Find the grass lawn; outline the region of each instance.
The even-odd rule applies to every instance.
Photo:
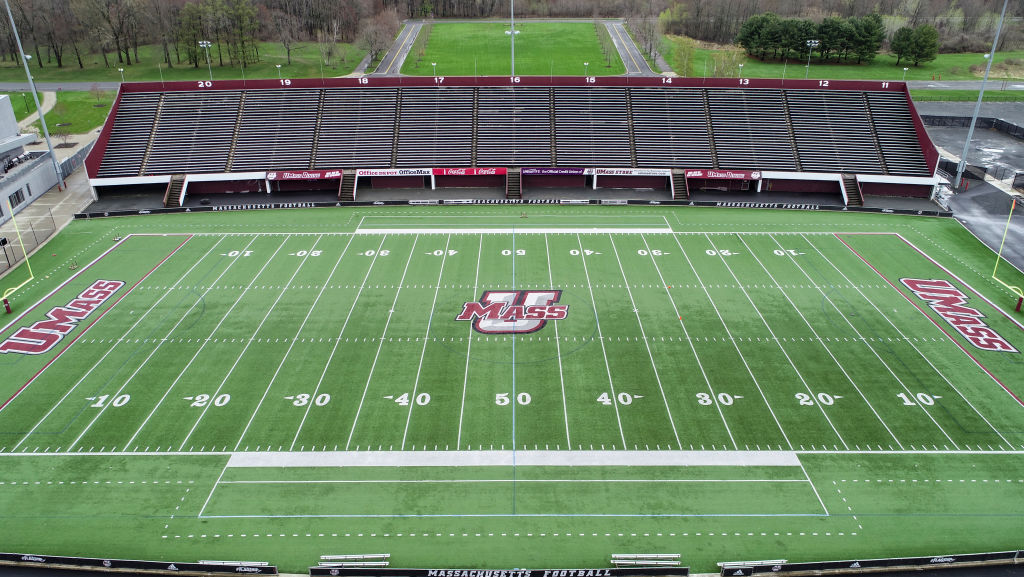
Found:
[[[924,90],[911,90],[911,96],[916,101],[963,101],[976,102],[978,95],[978,90],[940,90],[926,89]],[[1024,91],[1012,90],[997,90],[990,86],[984,94],[983,100],[987,102],[1017,102],[1024,101]]]
[[[0,511],[15,522],[0,524],[0,538],[10,550],[46,554],[171,560],[218,559],[266,560],[296,574],[325,554],[389,552],[392,564],[410,567],[603,567],[613,551],[679,553],[694,572],[714,572],[716,561],[779,558],[802,561],[998,551],[1018,548],[1024,506],[1019,353],[981,349],[941,316],[927,287],[950,282],[992,331],[1020,351],[1024,341],[1012,295],[988,276],[995,255],[953,219],[867,214],[712,208],[500,206],[336,208],[157,215],[74,221],[32,258],[37,278],[11,298],[15,313],[0,331],[0,400],[15,397],[0,409]],[[34,342],[11,336],[71,302],[90,302],[88,314],[41,354],[23,354]],[[1008,267],[1003,280],[1020,286],[1024,275]],[[26,274],[21,266],[0,283],[10,287]]]
[[[161,79],[161,71],[157,65],[161,61],[159,45],[147,45],[140,48],[141,63],[129,66],[119,65],[116,61],[116,55],[108,55],[111,68],[105,68],[102,56],[98,54],[89,54],[85,69],[79,69],[73,61],[65,61],[65,66],[59,69],[50,65],[41,68],[32,66],[32,75],[37,82],[108,82],[121,81],[117,67],[124,67],[125,81],[157,81]],[[262,42],[260,46],[261,61],[244,69],[245,78],[275,78],[277,74],[276,64],[282,64],[281,73],[284,78],[314,78],[320,76],[320,52],[316,43],[299,43],[292,49],[290,66],[281,43]],[[364,51],[351,45],[339,45],[339,49],[343,47],[346,51],[346,59],[324,67],[323,72],[325,76],[341,76],[351,73],[365,55]],[[172,68],[162,67],[163,79],[167,81],[206,79],[209,74],[204,62],[197,68],[183,63]],[[215,46],[210,52],[214,80],[239,79],[243,77],[243,69],[218,65],[219,57]],[[0,82],[23,82],[25,78],[23,68],[10,63],[4,63],[0,68]]]
[[[85,134],[101,126],[106,118],[114,97],[114,92],[110,91],[104,93],[99,102],[90,92],[72,91],[59,91],[57,95],[57,104],[46,115],[47,125],[51,134],[57,134],[60,129],[66,129],[68,134]],[[42,132],[38,121],[33,125]],[[65,123],[68,126],[58,126]]]
[[[903,68],[907,67],[905,80],[980,80],[982,76],[973,74],[969,66],[986,62],[980,53],[961,53],[956,54],[940,54],[936,60],[916,66],[902,60],[898,65],[896,57],[889,54],[879,54],[872,64],[850,64],[822,63],[816,53],[811,59],[808,77],[814,79],[840,79],[903,80]],[[743,76],[757,78],[804,78],[807,62],[805,53],[803,58],[790,59],[788,63],[771,60],[763,61],[749,57],[744,58]],[[673,61],[671,51],[664,50],[671,66],[681,75],[692,77],[715,76],[714,60],[715,50],[699,48],[695,50],[687,72],[681,71],[682,63]],[[1024,51],[1009,51],[996,54],[996,63],[1012,58],[1024,58]],[[667,36],[662,46],[672,40]]]
[[[13,110],[17,121],[19,122],[30,114],[34,113],[37,110],[29,92],[11,92],[6,94],[10,97]],[[42,94],[39,94],[40,105],[42,103]]]
[[[400,71],[407,75],[429,76],[434,74],[431,63],[436,62],[438,76],[497,76],[510,74],[510,42],[504,32],[509,26],[496,22],[479,22],[475,23],[435,23],[422,58],[411,52]],[[590,62],[587,72],[592,76],[619,75],[625,71],[617,53],[613,54],[611,65],[607,65],[592,23],[523,22],[517,25],[516,50],[516,74],[521,75],[583,75],[585,71],[584,62]]]

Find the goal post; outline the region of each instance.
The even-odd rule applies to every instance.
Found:
[[[1018,297],[1017,303],[1015,308],[1016,312],[1020,312],[1024,303],[1024,290],[1020,287],[1009,284],[998,278],[997,273],[1000,262],[1002,259],[1002,255],[1012,217],[1016,204],[1016,199],[1014,196],[1004,230],[992,275],[992,278],[997,282],[1002,285]]]
[[[16,286],[6,288],[1,296],[6,313],[11,313],[11,310],[8,298],[30,282],[34,280],[34,274],[32,270],[28,252],[25,247],[23,238],[16,220],[10,199],[8,199],[8,206],[11,216],[11,221],[13,225],[24,256],[25,262],[28,272],[28,276],[23,282]]]

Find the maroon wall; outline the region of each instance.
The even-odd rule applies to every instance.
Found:
[[[371,188],[429,188],[429,177],[423,176],[388,176],[384,177],[369,177]],[[367,177],[361,177],[359,182],[364,183]]]
[[[265,184],[263,180],[258,179],[254,180],[205,181],[190,181],[186,190],[186,195],[191,196],[209,194],[236,193],[259,192],[263,192]]]
[[[96,141],[86,158],[85,163],[87,176],[91,178],[96,177],[108,144],[116,115],[120,105],[122,90],[116,96],[106,120]]]
[[[748,181],[732,179],[715,179],[687,178],[687,186],[689,190],[699,190],[704,189],[713,191],[722,189],[723,187],[727,190],[732,191],[745,191],[756,190],[756,181]],[[743,183],[747,183],[745,189]]]
[[[522,188],[584,188],[587,183],[587,177],[583,175],[522,175]]]
[[[932,188],[930,185],[921,185],[890,183],[869,183],[861,182],[861,191],[863,195],[897,196],[912,197],[929,198],[931,194]]]
[[[435,177],[435,185],[439,188],[456,188],[461,187],[465,188],[469,187],[480,188],[504,188],[506,183],[505,180],[505,175],[469,175],[465,176],[447,175],[439,175]]]
[[[775,192],[814,193],[830,193],[841,194],[841,189],[838,181],[833,181],[798,180],[780,179],[766,179],[762,185],[762,191]]]
[[[903,91],[907,100],[914,125],[918,141],[924,155],[926,164],[931,174],[935,174],[937,168],[939,157],[939,153],[931,140],[911,98],[909,92],[909,88],[904,87]]]
[[[612,175],[602,175],[597,177],[597,184],[598,188],[638,188],[664,190],[669,188],[668,181],[668,177],[652,176],[634,176]]]

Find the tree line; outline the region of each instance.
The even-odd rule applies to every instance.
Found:
[[[773,12],[753,16],[743,23],[737,36],[736,43],[746,50],[747,54],[765,60],[770,59],[783,60],[806,55],[809,60],[816,51],[820,61],[825,62],[833,58],[836,63],[854,61],[858,64],[872,61],[880,50],[885,39],[885,30],[882,18],[877,12],[861,17],[840,18],[834,17],[826,18],[817,24],[808,20],[780,18]],[[902,26],[891,39],[890,49],[897,57],[897,65],[905,57],[915,65],[935,59],[939,51],[938,32],[931,24],[922,24],[914,28]]]

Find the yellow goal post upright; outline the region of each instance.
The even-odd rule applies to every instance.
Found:
[[[995,281],[1002,285],[1017,296],[1018,300],[1015,309],[1017,312],[1021,312],[1022,306],[1024,303],[1024,289],[1007,283],[997,277],[997,273],[999,264],[1002,259],[1002,254],[1014,209],[1016,205],[1016,195],[1012,200],[1011,206],[997,256],[995,266],[993,270],[992,277]]]
[[[8,314],[12,312],[8,298],[30,282],[34,280],[34,274],[31,267],[29,256],[24,244],[23,238],[14,215],[13,206],[8,198],[8,206],[11,216],[11,221],[13,225],[24,255],[26,265],[29,275],[21,284],[5,289],[2,295],[2,300],[5,310]]]

